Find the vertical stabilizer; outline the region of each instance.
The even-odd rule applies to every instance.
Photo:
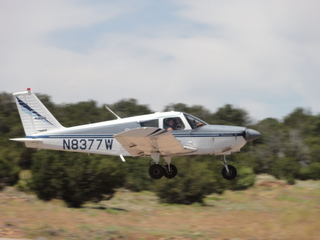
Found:
[[[34,93],[33,94],[29,88],[24,92],[13,93],[19,112],[20,116],[26,135],[31,135],[59,129],[63,127],[41,102]]]

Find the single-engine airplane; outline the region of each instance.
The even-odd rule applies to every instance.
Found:
[[[42,103],[32,91],[29,87],[27,91],[21,92],[13,93],[19,112],[26,136],[22,138],[9,139],[15,141],[24,142],[27,148],[48,149],[65,151],[111,155],[118,155],[125,162],[124,156],[130,156],[151,157],[153,163],[149,169],[150,176],[155,179],[160,179],[163,175],[168,178],[174,178],[178,172],[175,165],[171,164],[171,158],[175,156],[194,155],[223,155],[223,165],[222,174],[225,179],[231,180],[235,178],[237,174],[236,168],[227,164],[226,156],[234,152],[238,152],[248,141],[252,141],[260,137],[260,133],[254,130],[243,127],[216,125],[210,125],[203,121],[187,113],[173,111],[169,112],[158,112],[151,114],[125,118],[121,118],[115,114],[109,107],[105,107],[118,118],[117,119],[103,122],[65,128],[57,120]],[[163,163],[160,162],[160,157],[164,159]]]

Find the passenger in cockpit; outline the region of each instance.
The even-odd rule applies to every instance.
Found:
[[[180,130],[183,129],[183,124],[180,118],[176,118],[175,121],[176,125],[175,123],[176,127],[176,130]]]

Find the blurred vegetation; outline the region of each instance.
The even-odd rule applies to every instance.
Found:
[[[125,172],[121,168],[119,165],[120,162],[106,161],[99,155],[93,155],[89,157],[84,154],[65,152],[60,151],[56,154],[51,154],[51,151],[43,150],[35,154],[31,168],[32,174],[30,185],[30,189],[34,191],[41,200],[50,200],[55,198],[62,199],[66,202],[69,207],[80,207],[84,202],[89,201],[98,202],[102,200],[106,200],[111,198],[115,192],[115,189],[122,186]]]
[[[55,198],[63,199],[70,207],[78,207],[87,201],[98,201],[111,198],[117,188],[122,187],[135,191],[151,190],[155,192],[162,202],[189,204],[196,202],[202,203],[204,197],[211,193],[222,193],[225,189],[240,190],[253,186],[256,174],[265,173],[271,174],[280,179],[286,179],[288,183],[294,184],[295,179],[320,179],[320,115],[313,115],[308,109],[298,108],[281,120],[269,118],[253,123],[247,112],[228,104],[221,107],[214,113],[199,105],[189,106],[182,103],[165,105],[164,111],[182,111],[194,115],[210,124],[218,124],[250,127],[262,133],[261,138],[244,146],[239,154],[233,154],[227,157],[229,164],[234,165],[238,170],[238,177],[232,181],[224,180],[221,175],[222,166],[219,156],[200,156],[178,157],[173,158],[173,162],[178,168],[178,175],[172,179],[155,180],[150,178],[148,171],[150,159],[142,158],[126,158],[127,162],[123,163],[119,157],[83,154],[44,150],[39,151],[27,148],[22,143],[9,141],[10,138],[23,137],[24,132],[12,94],[1,92],[0,99],[0,188],[16,184],[20,190],[35,192],[40,199],[47,200]],[[54,104],[48,95],[36,94],[39,98],[65,127],[110,120],[115,118],[104,106],[100,106],[94,101],[60,105]],[[147,105],[140,105],[136,99],[124,99],[113,104],[107,104],[111,109],[121,117],[128,117],[152,112]],[[31,172],[29,180],[19,181],[19,172],[25,170]]]

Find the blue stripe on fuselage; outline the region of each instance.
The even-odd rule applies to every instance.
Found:
[[[39,135],[35,136],[26,136],[26,138],[49,138],[53,139],[68,138],[113,138],[114,135]]]
[[[174,134],[174,133],[172,134],[176,137],[230,137],[243,136],[243,133],[206,133],[190,134],[191,133],[186,134],[180,133],[182,134]]]
[[[66,135],[44,135],[30,136],[26,136],[26,138],[48,138],[52,139],[67,138],[113,138],[114,136],[114,134],[110,134],[92,135],[87,135],[83,134],[79,135],[75,134],[68,134]],[[192,137],[230,137],[243,136],[243,133],[201,133],[197,134],[183,133],[179,133],[177,134],[173,133],[173,136],[177,138]]]

